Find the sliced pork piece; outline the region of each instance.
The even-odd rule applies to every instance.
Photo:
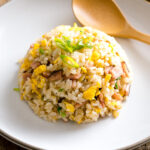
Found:
[[[59,71],[52,73],[50,77],[49,78],[50,81],[56,81],[62,79],[62,71]]]
[[[75,88],[77,84],[76,80],[72,80],[72,88]]]
[[[41,63],[37,61],[33,61],[35,62],[32,62],[31,67],[32,69],[36,69],[37,67],[41,65]]]
[[[114,67],[112,66],[106,66],[104,70],[105,75],[106,74],[109,74],[111,69]]]
[[[76,103],[75,106],[76,110],[77,109],[84,105],[85,104],[87,103],[85,102],[80,103],[82,104]]]
[[[25,72],[24,74],[23,72],[23,78],[26,82],[27,78],[31,78],[32,74],[32,73]]]
[[[124,61],[121,63],[122,67],[125,77],[129,77],[129,70],[128,69],[125,61]]]
[[[111,70],[110,68],[110,74],[112,75],[112,79],[116,79],[122,75],[123,73],[122,68],[118,66],[115,67],[114,66]]]
[[[98,101],[99,99],[101,106],[102,104],[103,109],[105,106],[104,97],[102,93],[101,92],[99,96],[98,97]]]
[[[112,98],[118,100],[122,100],[124,98],[118,93],[114,93],[112,96]]]
[[[71,74],[68,78],[72,80],[76,80],[80,78],[81,76],[81,74],[79,73],[77,74]]]
[[[117,82],[118,89],[122,88],[121,87],[121,81],[119,80],[115,81]]]
[[[48,78],[49,78],[51,74],[50,71],[46,71],[42,73],[43,77]]]

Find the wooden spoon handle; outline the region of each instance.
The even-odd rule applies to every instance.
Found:
[[[131,38],[144,42],[148,44],[150,44],[150,35],[146,34],[143,33],[138,31],[131,26],[129,25],[128,24],[122,34],[123,35],[124,33],[124,37]]]
[[[0,6],[1,6],[9,1],[7,0],[0,0]]]

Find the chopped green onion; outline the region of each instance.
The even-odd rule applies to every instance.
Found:
[[[60,55],[60,57],[64,63],[70,66],[75,68],[79,68],[79,67],[78,63],[74,61],[71,57],[64,55]]]
[[[71,41],[69,40],[66,41],[61,39],[56,38],[55,41],[57,46],[62,49],[66,51],[67,52],[72,52],[73,50],[71,46],[70,45]]]
[[[115,85],[115,89],[118,89],[118,85],[116,81]]]
[[[80,30],[80,33],[83,34],[85,32],[82,30]]]
[[[69,37],[63,36],[62,39],[60,39],[56,38],[55,41],[57,46],[62,49],[66,51],[67,52],[71,52],[71,53],[76,50],[79,50],[83,48],[90,48],[90,50],[93,46],[89,44],[91,43],[89,43],[92,39],[92,37],[88,37],[83,39],[81,39],[75,44],[71,44],[71,39],[70,41]],[[87,42],[85,43],[83,42],[86,38]]]
[[[121,76],[116,79],[116,80],[120,80],[121,78]]]
[[[76,51],[74,50],[79,50],[83,48],[84,48],[83,40],[81,38],[76,45],[73,45],[73,50]]]
[[[62,108],[58,106],[57,110],[60,114],[60,112]]]
[[[86,43],[85,46],[85,48],[89,48],[90,49],[94,47],[88,43]]]
[[[117,81],[121,79],[121,76],[117,78],[115,82],[115,89],[118,89],[118,86]]]
[[[66,117],[66,113],[64,112],[60,112],[60,114],[63,118]]]
[[[71,40],[67,40],[66,42],[69,47],[71,47]]]
[[[117,78],[115,84],[115,89],[118,89],[118,86],[117,81],[121,79],[121,76]]]
[[[40,47],[39,52],[40,54],[44,54],[44,50],[41,48]]]
[[[61,111],[62,109],[62,108],[58,106],[57,110],[62,117],[66,117],[66,113]]]
[[[65,89],[61,88],[57,91],[61,92]]]
[[[90,49],[94,46],[90,45],[89,41],[90,41],[90,38],[85,38],[88,39],[89,39],[88,42],[84,43],[83,42],[85,39],[80,39],[76,45],[73,45],[73,50],[76,51],[74,50],[79,50],[83,48],[90,48]]]
[[[70,38],[66,36],[62,36],[63,40],[65,41],[70,40]]]
[[[13,88],[14,91],[19,92],[21,90],[18,88]]]

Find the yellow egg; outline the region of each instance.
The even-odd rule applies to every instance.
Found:
[[[117,118],[119,116],[119,112],[118,112],[114,110],[112,113],[114,118]]]
[[[37,76],[38,74],[42,74],[41,73],[46,71],[46,65],[41,65],[34,70],[34,75]]]
[[[93,86],[89,88],[83,93],[83,98],[89,100],[93,100],[95,96],[97,88],[96,86]]]
[[[72,113],[76,110],[75,109],[73,105],[67,102],[64,102],[66,106],[66,110]]]
[[[46,81],[44,77],[40,76],[39,77],[39,81],[37,87],[39,88],[43,88]]]
[[[34,59],[37,55],[37,49],[33,49],[29,52],[30,54]]]
[[[87,69],[85,67],[81,67],[81,72],[83,73],[87,73]]]
[[[39,43],[35,43],[33,47],[34,51],[35,50],[39,49],[40,45]]]
[[[23,64],[21,65],[21,69],[27,70],[30,66],[31,62],[26,58],[25,57]]]
[[[47,43],[47,40],[45,39],[44,38],[41,42],[41,46],[44,47],[46,47]]]
[[[105,84],[106,84],[110,81],[111,77],[111,74],[107,74],[105,78]]]
[[[101,112],[100,108],[95,108],[94,110],[98,113],[100,113]]]
[[[100,95],[100,91],[97,91],[95,95],[96,96]]]
[[[92,57],[91,57],[93,61],[97,61],[100,57],[100,53],[99,53],[96,51],[95,51],[92,53]]]

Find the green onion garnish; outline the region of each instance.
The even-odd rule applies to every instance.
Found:
[[[57,91],[61,92],[65,89],[61,88]]]
[[[87,42],[86,43],[82,42],[86,39],[81,39],[79,40],[77,44],[73,45],[73,50],[76,51],[74,50],[79,50],[83,48],[90,48],[90,49],[94,46],[90,45],[89,41],[90,43],[90,40],[90,38],[85,38],[88,39],[89,39],[88,41],[87,39]]]
[[[72,52],[73,50],[71,46],[70,45],[71,41],[67,40],[68,41],[56,38],[55,41],[57,46],[62,49],[66,51],[67,52]]]
[[[118,86],[116,81],[115,85],[115,89],[118,89]]]
[[[18,88],[13,88],[14,91],[19,92],[21,90]]]
[[[62,109],[62,108],[58,106],[57,110],[62,117],[66,117],[66,113],[61,111]]]
[[[90,48],[90,49],[94,46],[90,45],[90,41],[92,41],[92,37],[89,37],[81,39],[75,44],[71,44],[71,41],[69,37],[63,36],[62,39],[60,39],[56,38],[55,41],[57,46],[62,49],[66,51],[67,52],[71,52],[71,53],[76,50],[79,50],[83,48]],[[86,40],[86,42],[83,41]]]
[[[60,112],[62,108],[58,106],[57,110],[60,114]]]
[[[115,89],[118,89],[118,86],[117,81],[121,79],[121,76],[117,78],[115,84]]]
[[[70,66],[75,68],[79,68],[79,67],[78,63],[74,61],[71,57],[64,55],[60,55],[60,57],[64,63]]]
[[[121,76],[116,79],[116,80],[120,80],[121,78]]]
[[[41,48],[40,47],[39,52],[40,54],[44,54],[44,50]]]
[[[66,113],[64,112],[60,112],[60,114],[62,117],[66,117]]]

